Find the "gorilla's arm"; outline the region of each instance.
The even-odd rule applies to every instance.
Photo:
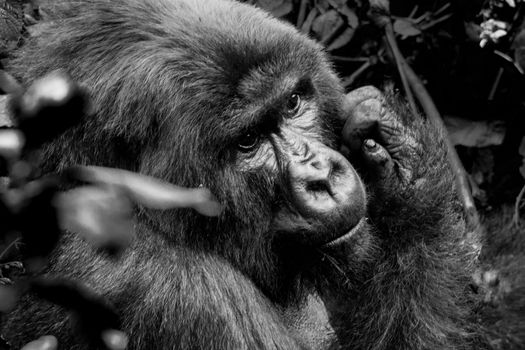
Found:
[[[74,279],[86,285],[98,294],[106,297],[116,308],[121,317],[122,326],[129,335],[129,350],[154,348],[163,349],[304,349],[300,342],[283,324],[269,302],[255,286],[242,274],[222,259],[215,256],[183,247],[175,248],[160,236],[140,225],[140,231],[136,243],[121,259],[116,260],[97,254],[76,235],[66,235],[56,256],[50,273]],[[58,338],[61,348],[91,349],[78,332],[73,332],[70,317],[61,308],[31,296],[26,296],[17,306],[3,329],[4,335],[12,342],[13,348],[20,348],[25,341],[47,334],[53,334]],[[80,275],[75,266],[83,266]]]
[[[346,96],[351,113],[344,130],[344,141],[350,156],[361,162],[371,197],[369,201],[369,219],[375,230],[379,248],[368,275],[356,294],[350,311],[346,311],[348,336],[345,340],[357,348],[436,349],[456,349],[472,342],[467,307],[471,301],[466,290],[477,254],[476,245],[467,240],[466,229],[455,193],[453,175],[448,164],[443,133],[421,117],[413,118],[402,104],[372,88],[362,88]]]

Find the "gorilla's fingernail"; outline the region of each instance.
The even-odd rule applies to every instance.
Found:
[[[372,98],[377,99],[383,99],[384,97],[382,92],[378,89],[372,86],[367,86],[356,89],[350,92],[345,96],[344,103],[344,110],[348,112],[354,109],[358,105],[364,101]]]
[[[368,139],[364,141],[364,146],[369,150],[373,150],[375,147],[376,149],[377,143],[372,139]]]
[[[357,106],[357,109],[358,113],[364,113],[367,115],[376,116],[376,118],[371,118],[373,119],[377,119],[377,115],[378,116],[382,115],[380,114],[384,106],[383,102],[380,100],[376,98],[372,98],[364,101]]]

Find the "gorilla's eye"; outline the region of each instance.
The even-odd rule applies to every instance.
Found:
[[[301,98],[299,94],[295,93],[291,95],[287,102],[286,109],[287,107],[288,112],[292,113],[296,113],[298,110],[300,106],[301,102]]]
[[[258,144],[260,139],[259,135],[253,132],[248,132],[242,136],[238,141],[238,145],[237,143],[238,149],[242,152],[249,152],[253,150]]]

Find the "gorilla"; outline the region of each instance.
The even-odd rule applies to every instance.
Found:
[[[110,301],[120,313],[122,329],[130,335],[129,349],[489,349],[491,340],[478,316],[479,298],[470,286],[480,250],[479,237],[467,231],[456,196],[442,132],[422,118],[413,118],[401,102],[368,86],[346,95],[321,46],[258,8],[231,0],[86,0],[50,2],[52,16],[10,61],[9,70],[26,85],[56,69],[66,70],[90,95],[89,117],[42,148],[40,165],[44,173],[58,172],[78,164],[116,167],[150,175],[185,187],[207,186],[225,208],[219,218],[204,217],[189,209],[157,211],[136,207],[135,241],[119,261],[98,253],[74,234],[65,234],[44,273],[76,280]],[[72,326],[65,310],[27,294],[4,323],[1,334],[15,347],[45,334],[56,335],[62,349],[90,348]],[[512,331],[498,337],[514,337]]]

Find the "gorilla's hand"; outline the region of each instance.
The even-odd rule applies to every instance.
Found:
[[[395,228],[406,231],[406,225],[435,225],[433,217],[437,220],[447,212],[456,211],[453,175],[447,161],[446,145],[443,133],[421,116],[413,116],[404,104],[391,97],[383,95],[377,88],[367,86],[351,92],[345,98],[346,119],[342,137],[342,152],[356,165],[363,174],[371,195],[368,207],[370,217],[379,225],[383,224],[384,231],[391,231]]]
[[[399,111],[400,105],[389,101],[377,88],[366,86],[353,91],[346,96],[345,107],[348,116],[343,131],[343,145],[342,152],[354,161],[364,163],[364,170],[368,178],[376,185],[385,188],[391,189],[395,188],[402,189],[410,185],[416,180],[414,170],[421,162],[421,156],[418,151],[424,148],[423,141],[416,129],[407,127],[408,123],[404,120],[410,113]]]

